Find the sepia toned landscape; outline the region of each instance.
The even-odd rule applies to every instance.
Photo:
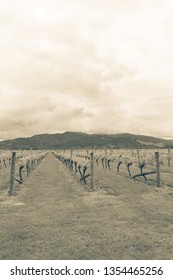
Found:
[[[146,260],[173,260],[173,116],[172,112],[173,104],[173,19],[172,15],[173,4],[172,0],[31,0],[0,0],[0,34],[1,38],[0,51],[0,189],[0,260],[55,260]]]

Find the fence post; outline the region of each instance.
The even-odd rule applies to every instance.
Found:
[[[107,159],[107,150],[105,148],[105,168],[106,170],[108,166]]]
[[[139,148],[137,148],[137,157],[139,158],[140,157]]]
[[[15,166],[16,156],[16,152],[12,152],[11,168],[10,185],[10,189],[9,194],[10,196],[15,194],[14,192],[14,188],[15,174]]]
[[[171,148],[169,146],[168,151],[168,167],[172,166],[171,165]]]
[[[90,191],[93,191],[94,189],[93,176],[94,178],[94,160],[93,153],[94,152],[90,153]]]
[[[155,152],[156,167],[156,183],[157,187],[160,187],[160,165],[159,156],[159,152]]]

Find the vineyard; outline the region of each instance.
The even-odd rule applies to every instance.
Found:
[[[100,168],[105,170],[110,176],[116,174],[130,178],[137,182],[141,180],[150,185],[159,187],[162,185],[173,187],[173,171],[171,168],[171,149],[163,149],[159,151],[142,149],[144,150],[128,150],[126,149],[108,150],[74,150],[64,150],[53,153],[57,159],[61,161],[72,172],[79,177],[79,180],[89,187],[90,191],[94,189],[94,184],[93,173],[99,173]],[[89,178],[89,180],[85,179]],[[97,189],[97,183],[96,186]],[[99,189],[99,183],[98,186]]]
[[[172,235],[173,231],[173,210],[172,206],[173,192],[173,177],[172,154],[171,149],[150,150],[144,149],[137,150],[127,149],[71,149],[48,151],[38,150],[34,151],[30,150],[13,152],[2,150],[0,154],[0,189],[1,225],[0,237],[2,241],[0,252],[0,259],[172,259],[173,255]]]
[[[173,187],[173,170],[171,167],[171,162],[172,158],[171,149],[160,149],[160,151],[141,149],[142,150],[115,149],[109,150],[105,149],[95,150],[83,150],[65,150],[49,151],[63,164],[73,173],[74,173],[80,182],[85,184],[91,191],[100,187],[99,186],[98,181],[94,182],[93,174],[97,174],[101,168],[110,176],[114,174],[127,177],[135,182],[142,181],[150,185],[159,187],[162,185]],[[10,174],[13,172],[12,167],[12,152],[8,150],[0,150],[0,172],[1,176],[0,187],[1,191],[5,190],[13,184],[12,188],[18,188],[33,170],[44,158],[48,151],[19,151],[15,152],[15,168],[15,174]]]
[[[1,150],[0,153],[1,154],[0,161],[0,173],[1,177],[0,188],[1,191],[6,190],[9,186],[9,194],[11,195],[15,194],[14,189],[18,190],[17,189],[23,182],[26,178],[32,171],[40,162],[44,157],[47,153],[40,151],[36,152],[28,151],[24,151],[12,152],[8,150]]]

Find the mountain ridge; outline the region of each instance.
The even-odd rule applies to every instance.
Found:
[[[47,133],[43,134],[39,134],[24,138],[24,137],[15,138],[15,139],[4,140],[0,142],[0,149],[9,149],[13,150],[26,149],[39,149],[52,150],[57,149],[90,148],[152,148],[173,146],[173,140],[168,140],[151,136],[130,134],[131,133],[107,134],[90,134],[79,132],[65,131],[67,132],[61,133],[49,134]]]

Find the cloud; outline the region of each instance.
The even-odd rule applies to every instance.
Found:
[[[156,136],[163,135],[173,137],[170,127],[172,116],[172,67],[173,50],[172,45],[172,30],[173,26],[171,10],[173,5],[171,1],[155,0],[151,1],[125,0],[119,1],[107,0],[65,1],[53,0],[17,1],[7,0],[0,2],[0,35],[2,39],[0,56],[1,64],[0,72],[1,78],[0,128],[1,126],[0,139],[11,138],[36,134],[70,130],[88,132],[113,132],[150,133]]]

